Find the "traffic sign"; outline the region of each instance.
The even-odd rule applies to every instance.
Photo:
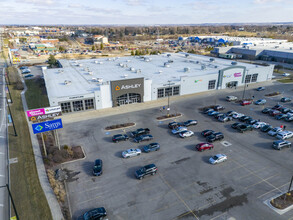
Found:
[[[62,121],[61,119],[57,119],[55,120],[47,121],[45,122],[32,124],[32,126],[34,134],[40,133],[44,132],[58,129],[63,128]]]

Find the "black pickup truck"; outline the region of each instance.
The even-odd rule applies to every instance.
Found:
[[[150,133],[150,129],[148,128],[140,128],[135,131],[130,132],[130,133],[132,137],[136,137],[141,135],[148,134]]]

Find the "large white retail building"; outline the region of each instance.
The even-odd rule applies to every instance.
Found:
[[[174,53],[170,54],[166,54],[147,56],[140,56],[77,60],[59,60],[62,68],[47,69],[43,69],[44,77],[49,100],[51,106],[55,106],[60,105],[64,113],[94,109],[101,109],[115,107],[123,105],[150,101],[159,99],[169,96],[176,96],[197,93],[212,90],[223,89],[233,86],[239,86],[249,83],[253,83],[271,80],[274,66],[270,65],[264,66],[237,62],[229,60],[191,54],[181,53]]]

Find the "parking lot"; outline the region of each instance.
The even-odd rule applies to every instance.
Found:
[[[272,107],[284,96],[293,97],[292,85],[281,85],[277,83],[260,92],[247,88],[245,94],[246,98],[254,96],[254,99],[264,98],[264,94],[279,91],[282,95],[266,98],[267,102],[264,106],[251,105],[247,106],[241,106],[236,103],[224,101],[227,95],[235,95],[241,98],[243,94],[242,89],[224,91],[172,102],[171,109],[175,109],[184,115],[176,120],[182,122],[191,119],[198,120],[198,125],[189,127],[196,135],[182,140],[178,135],[173,135],[167,125],[171,120],[157,121],[156,117],[162,114],[157,108],[72,123],[64,125],[64,129],[60,130],[60,144],[77,145],[83,145],[87,159],[63,165],[68,170],[79,173],[67,182],[68,193],[71,211],[74,219],[80,219],[83,213],[93,208],[102,206],[106,208],[109,219],[227,219],[231,217],[238,219],[290,219],[293,215],[293,210],[286,213],[281,216],[270,209],[263,202],[275,195],[288,189],[289,184],[292,174],[292,149],[288,148],[278,151],[271,148],[272,142],[277,139],[257,130],[240,133],[230,127],[234,121],[224,123],[218,122],[214,117],[203,114],[198,108],[215,104],[222,104],[225,108],[224,112],[231,110],[236,111],[268,123],[274,126],[286,125],[286,130],[293,130],[293,122],[280,121],[260,112],[265,107]],[[128,133],[139,128],[149,128],[155,140],[148,142],[134,143],[132,139],[114,144],[111,139],[114,134],[124,133],[123,129],[109,132],[104,130],[105,126],[134,121],[137,125],[124,131]],[[206,141],[199,133],[206,129],[223,132],[225,140],[214,142],[214,149],[201,152],[195,150],[195,144]],[[122,151],[131,148],[141,148],[151,142],[159,142],[162,148],[157,152],[143,153],[139,156],[127,159],[121,157]],[[141,167],[154,162],[158,168],[157,174],[140,180],[135,178],[134,172]],[[98,158],[104,160],[103,175],[96,177],[92,176],[93,161]],[[218,153],[222,153],[228,155],[228,161],[215,165],[209,164],[208,159]],[[293,109],[293,104],[290,102],[283,105]]]

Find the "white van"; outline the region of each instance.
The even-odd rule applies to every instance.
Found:
[[[284,131],[279,133],[275,136],[279,139],[284,140],[286,139],[291,138],[293,137],[293,132],[289,131]]]

